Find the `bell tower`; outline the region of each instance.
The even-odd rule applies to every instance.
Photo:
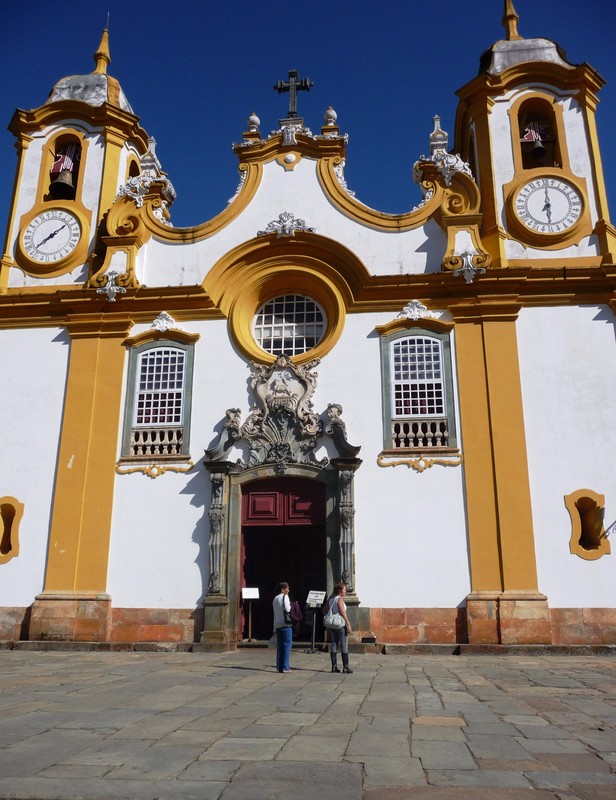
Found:
[[[88,276],[87,262],[92,252],[99,224],[114,200],[120,187],[141,172],[140,158],[148,151],[148,139],[117,80],[107,73],[110,57],[108,32],[105,28],[94,57],[95,69],[90,74],[65,76],[55,84],[46,102],[41,107],[28,111],[17,109],[9,126],[17,141],[18,161],[5,247],[0,269],[0,292],[13,287],[83,284]]]
[[[605,84],[600,75],[588,64],[572,65],[558,44],[543,38],[523,38],[518,31],[519,17],[511,0],[505,0],[503,20],[505,39],[498,41],[482,55],[478,76],[458,91],[460,99],[456,120],[456,149],[469,164],[479,184],[482,197],[483,227],[482,238],[492,257],[494,267],[534,266],[539,267],[562,266],[564,259],[574,258],[577,266],[591,267],[612,261],[616,250],[615,230],[610,223],[595,117],[598,90]]]

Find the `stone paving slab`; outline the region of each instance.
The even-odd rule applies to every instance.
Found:
[[[616,660],[599,656],[482,656],[353,654],[353,675],[331,675],[328,655],[292,652],[294,674],[282,677],[273,669],[271,652],[255,650],[226,653],[104,652],[37,652],[0,650],[0,800],[193,800],[317,800],[471,800],[616,800]]]
[[[531,788],[531,784],[525,776],[519,773],[496,770],[428,770],[427,778],[430,784],[434,786],[452,786],[467,787],[471,786],[480,787],[520,787]]]

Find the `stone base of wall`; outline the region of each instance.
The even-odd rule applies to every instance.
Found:
[[[473,644],[552,644],[552,626],[547,597],[537,591],[497,592],[480,591],[470,593],[466,599],[468,642]]]
[[[545,598],[524,596],[520,594],[503,596],[497,593],[493,597],[469,598],[466,608],[432,609],[413,608],[399,609],[369,609],[369,630],[358,630],[356,640],[360,641],[362,637],[373,636],[379,644],[429,644],[526,645],[609,645],[616,644],[616,608],[593,608],[549,609]]]
[[[109,636],[109,642],[194,642],[199,640],[203,627],[203,609],[158,609],[136,608],[112,608]]]
[[[551,609],[552,631],[552,643],[557,644],[571,645],[582,644],[600,645],[605,644],[616,644],[616,608],[558,608]]]
[[[508,595],[503,600],[498,593],[493,597],[469,597],[464,608],[403,608],[389,609],[358,607],[352,639],[358,645],[364,637],[382,645],[452,645],[457,644],[486,645],[593,645],[616,645],[616,608],[548,608],[545,599]],[[203,608],[183,609],[113,608],[107,596],[89,597],[39,595],[31,607],[0,607],[0,641],[108,642],[112,644],[165,643],[185,645],[201,641],[206,642]],[[227,650],[231,643],[231,631],[226,641],[209,643]]]
[[[32,606],[28,634],[29,640],[82,641],[102,642],[108,640],[111,603],[111,598],[105,593],[59,593],[44,592],[36,597]]]
[[[369,618],[369,630],[358,630],[357,639],[368,636],[374,636],[379,643],[398,644],[450,644],[468,641],[466,622],[466,608],[406,608],[388,609],[371,608]]]
[[[30,607],[0,607],[0,641],[18,641],[28,638],[28,633],[30,617]]]

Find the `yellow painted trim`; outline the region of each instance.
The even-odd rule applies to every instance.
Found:
[[[544,91],[532,90],[523,93],[514,100],[508,110],[512,148],[514,159],[514,170],[517,175],[524,172],[534,172],[535,170],[526,170],[523,166],[522,150],[520,141],[520,110],[522,106],[531,105],[548,106],[552,114],[555,127],[559,153],[562,162],[560,167],[546,165],[537,169],[549,172],[562,172],[565,177],[572,176],[562,105],[563,98]]]
[[[440,174],[433,162],[421,162],[418,167],[422,174],[421,185],[424,192],[431,193],[429,199],[416,210],[401,214],[389,214],[372,209],[364,205],[343,189],[334,170],[335,166],[342,162],[342,157],[320,159],[316,167],[319,182],[331,201],[341,212],[362,224],[378,230],[393,232],[402,232],[415,229],[426,223],[433,215],[440,224],[444,225],[443,218],[456,217],[457,215],[478,213],[480,203],[480,198],[478,188],[474,181],[462,173],[457,173],[453,176],[450,186],[446,186],[444,177]]]
[[[193,344],[201,338],[201,334],[197,333],[192,334],[179,329],[174,328],[164,331],[159,331],[154,329],[148,330],[125,340],[123,344],[128,347],[134,347],[162,339],[167,340],[176,341],[188,344]]]
[[[118,191],[118,185],[120,174],[120,165],[122,152],[126,139],[121,132],[107,127],[103,132],[103,138],[105,143],[102,172],[99,193],[99,202],[97,223],[101,221],[113,203]]]
[[[121,417],[121,397],[126,353],[122,345],[132,323],[121,314],[106,313],[69,317],[66,323],[71,343],[61,438],[59,450],[44,592],[104,592],[106,588],[115,476],[116,453]]]
[[[491,429],[492,449],[499,529],[499,539],[502,564],[503,590],[538,590],[526,441],[515,321],[486,320],[483,324],[483,334],[490,413],[489,422]]]
[[[472,591],[537,591],[537,579],[520,376],[516,332],[517,304],[514,299],[504,297],[467,305],[449,306],[456,325],[456,352],[461,421],[464,434],[465,478]]]
[[[411,319],[407,317],[400,317],[382,325],[374,326],[380,336],[387,336],[393,333],[409,329],[419,328],[441,332],[450,332],[454,327],[454,323],[451,321],[428,317],[423,317],[417,320]]]
[[[513,239],[534,248],[545,250],[552,250],[563,249],[578,242],[592,233],[592,226],[590,216],[586,181],[582,178],[575,177],[568,171],[542,167],[534,169],[524,170],[520,173],[516,173],[513,180],[503,187],[505,199],[505,207],[508,226],[513,234]],[[579,195],[582,201],[582,209],[579,219],[568,230],[558,233],[540,233],[530,229],[522,223],[517,214],[515,202],[518,193],[525,183],[540,178],[551,178],[564,181],[572,185]]]
[[[85,167],[88,156],[89,142],[87,136],[83,131],[73,127],[64,127],[48,138],[43,145],[36,196],[36,204],[55,205],[55,200],[49,198],[48,192],[50,184],[50,172],[56,151],[62,140],[78,140],[81,149],[80,162],[75,190],[75,199],[70,201],[59,201],[77,204],[84,213],[91,214],[83,205],[82,201]]]
[[[160,200],[154,184],[152,193],[144,198],[143,206],[138,208],[133,200],[124,197],[111,206],[107,220],[108,237],[103,239],[108,248],[112,248],[115,244],[113,237],[121,237],[135,233],[138,238],[136,243],[137,249],[154,234],[159,239],[172,244],[191,244],[213,236],[229,224],[241,214],[253,199],[260,184],[262,176],[262,164],[239,164],[240,173],[245,172],[246,176],[239,193],[225,209],[210,220],[197,226],[189,227],[170,227],[162,223],[153,211],[160,206]]]
[[[10,496],[4,496],[0,498],[0,506],[5,505],[11,506],[14,511],[14,515],[12,519],[10,540],[11,548],[8,552],[4,553],[0,552],[0,565],[7,563],[14,558],[18,557],[20,549],[20,545],[19,530],[25,507],[26,506],[14,497]],[[1,516],[0,517],[0,544],[2,542],[5,531]]]
[[[578,97],[585,111],[586,128],[588,132],[589,148],[589,152],[595,188],[595,198],[599,220],[609,224],[610,220],[606,186],[605,178],[603,169],[594,108],[583,102],[583,97]]]
[[[502,591],[502,582],[497,532],[498,528],[496,495],[493,478],[492,446],[489,425],[489,399],[484,359],[482,327],[474,321],[469,324],[460,319],[455,328],[457,371],[461,426],[463,432],[465,491],[469,551],[469,564],[472,591]]]
[[[23,178],[23,173],[27,150],[32,141],[32,137],[24,133],[15,144],[18,152],[18,162],[14,180],[9,214],[7,224],[4,243],[4,254],[0,263],[0,296],[8,290],[9,274],[9,270],[14,264],[12,257],[9,253],[10,239],[14,227],[19,195],[18,191]]]
[[[148,148],[148,134],[138,123],[138,117],[107,102],[99,106],[91,106],[75,100],[66,100],[43,105],[36,109],[27,111],[18,109],[15,113],[9,125],[9,130],[18,138],[30,133],[42,131],[45,127],[53,125],[65,125],[67,120],[83,120],[89,128],[98,129],[113,128],[126,140],[130,139],[139,149],[144,154]]]
[[[323,339],[315,348],[307,353],[292,357],[296,364],[325,356],[335,345],[343,331],[345,314],[355,295],[368,277],[366,269],[356,256],[339,243],[314,234],[298,233],[294,237],[278,238],[272,235],[257,238],[244,243],[228,253],[214,265],[206,277],[203,285],[215,304],[228,316],[230,333],[241,352],[249,359],[263,363],[272,363],[276,358],[257,347],[253,337],[252,324],[254,315],[262,303],[280,294],[301,293],[310,296],[322,306],[327,316],[327,330]]]
[[[15,248],[15,266],[21,269],[30,276],[43,278],[54,277],[65,274],[86,262],[88,255],[90,231],[91,213],[79,201],[59,201],[38,203],[20,218],[20,225]],[[80,239],[76,247],[68,256],[51,264],[41,263],[30,258],[24,248],[23,241],[23,236],[29,223],[39,214],[55,210],[66,211],[75,217],[78,221],[81,231]]]
[[[611,544],[605,533],[603,521],[603,516],[605,505],[605,498],[603,494],[599,494],[589,489],[579,489],[564,497],[564,501],[571,520],[571,534],[569,542],[570,553],[588,561],[593,561],[611,553]],[[580,542],[582,534],[581,513],[577,505],[579,501],[586,498],[595,502],[595,509],[597,513],[592,524],[599,524],[600,528],[597,533],[598,545],[596,549],[589,550],[583,547]]]
[[[116,474],[122,475],[140,472],[149,477],[154,479],[167,472],[171,472],[185,474],[190,472],[194,467],[194,463],[191,459],[185,467],[157,464],[153,464],[142,466],[134,466],[126,469],[117,463],[115,470]]]
[[[430,468],[435,465],[450,467],[460,466],[464,459],[463,454],[446,458],[446,457],[433,458],[428,456],[426,450],[426,454],[396,458],[386,452],[380,453],[377,457],[377,465],[380,467],[385,467],[406,466],[420,473]]]

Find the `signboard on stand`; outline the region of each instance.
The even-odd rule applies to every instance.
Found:
[[[248,640],[249,642],[253,641],[252,636],[252,600],[259,600],[259,588],[242,587],[241,592],[243,601],[248,601]]]

